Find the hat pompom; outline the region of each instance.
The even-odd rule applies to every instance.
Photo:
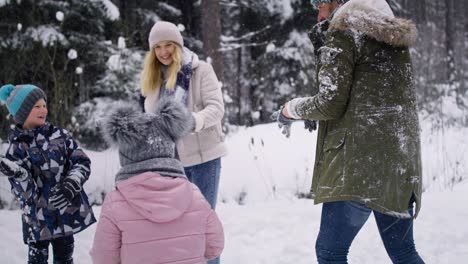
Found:
[[[144,128],[139,121],[141,120],[141,115],[140,111],[133,106],[127,104],[123,104],[118,106],[111,110],[110,114],[105,117],[102,124],[102,133],[105,140],[111,145],[126,144],[134,142],[135,140],[139,140],[142,135],[144,135]]]
[[[155,112],[155,122],[159,122],[161,129],[162,127],[174,141],[186,135],[193,127],[193,119],[190,112],[187,109],[182,103],[169,99],[163,99],[159,101],[159,102]]]
[[[15,86],[11,84],[6,84],[8,85],[3,85],[0,89],[0,99],[2,102],[6,102],[11,93],[15,88]]]

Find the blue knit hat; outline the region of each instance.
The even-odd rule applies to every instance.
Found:
[[[6,104],[9,113],[13,116],[13,120],[17,123],[22,125],[25,121],[34,106],[39,99],[43,99],[46,100],[46,95],[43,90],[34,85],[29,84],[19,85],[15,86],[11,84],[7,84],[0,88],[0,101]]]
[[[310,1],[313,6],[317,7],[319,4],[324,3],[339,2],[337,3],[343,4],[349,1],[350,0],[312,0]]]

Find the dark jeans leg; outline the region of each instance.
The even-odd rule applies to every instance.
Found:
[[[210,205],[213,210],[216,208],[217,197],[219,182],[221,166],[221,159],[219,158],[201,164],[184,168],[188,179],[198,187],[203,195]],[[218,258],[208,261],[207,264],[220,264],[220,258]]]
[[[53,239],[51,242],[53,250],[53,263],[56,264],[73,264],[74,241],[74,239],[73,234],[69,236]]]
[[[424,262],[416,251],[413,235],[413,219],[400,219],[374,211],[375,218],[377,223],[380,234],[387,252],[393,263],[404,264],[420,264]],[[411,202],[408,210],[413,217],[413,206]]]
[[[186,174],[189,180],[197,186],[206,199],[213,209],[215,209],[216,205],[220,174],[221,166],[221,159],[219,158],[204,163],[184,168]]]
[[[37,242],[32,242],[28,243],[28,264],[47,264],[48,258],[48,250],[49,242],[51,241],[39,241]]]
[[[339,202],[332,202],[324,203],[322,207],[321,221],[319,234],[315,245],[317,258],[319,264],[326,264],[330,263],[337,264],[343,264],[347,263],[348,252],[352,242],[367,220],[372,211],[371,209],[359,203],[351,201],[341,201]]]

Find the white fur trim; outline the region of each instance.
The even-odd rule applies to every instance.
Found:
[[[415,43],[417,36],[417,32],[416,25],[410,20],[395,17],[388,4],[383,0],[351,0],[338,9],[331,20],[330,29],[335,30],[345,31],[349,30],[354,31],[356,30],[372,38],[396,47],[409,47]]]

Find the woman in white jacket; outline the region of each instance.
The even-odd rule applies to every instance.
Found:
[[[221,157],[227,153],[221,123],[224,113],[224,106],[220,84],[211,65],[198,59],[197,55],[184,46],[183,39],[176,25],[169,22],[159,21],[152,27],[148,39],[150,51],[146,54],[144,68],[141,74],[141,90],[145,112],[154,113],[159,100],[166,97],[172,97],[176,100],[183,103],[192,113],[194,121],[193,131],[177,142],[177,154],[183,165],[186,174],[189,180],[197,185],[213,209],[215,209],[221,166]],[[207,262],[211,264],[219,263],[219,260]]]

